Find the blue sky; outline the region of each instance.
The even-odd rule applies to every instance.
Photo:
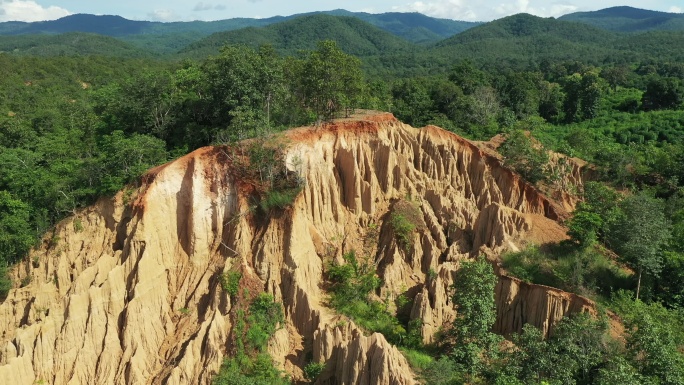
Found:
[[[682,0],[663,0],[635,1],[625,0],[619,1],[593,0],[517,0],[513,1],[491,0],[424,0],[420,1],[400,0],[367,0],[363,1],[349,0],[344,1],[254,0],[113,0],[0,0],[0,21],[18,20],[25,21],[51,20],[74,13],[111,14],[120,15],[129,19],[167,21],[215,20],[239,17],[266,17],[342,8],[352,11],[363,11],[372,13],[391,12],[420,12],[430,16],[471,21],[487,21],[522,12],[546,17],[557,16],[573,12],[595,10],[615,6],[624,5],[661,11],[683,13],[684,7]]]

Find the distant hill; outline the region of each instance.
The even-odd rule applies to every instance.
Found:
[[[670,30],[684,30],[684,14],[662,12],[647,10],[624,6],[603,9],[598,11],[573,13],[560,17],[559,20],[582,22],[602,29],[623,32],[667,31]]]
[[[44,35],[46,34],[0,36],[0,52],[11,53],[17,55],[44,56],[78,56],[93,55],[108,56],[120,58],[129,58],[148,57],[148,53],[131,44],[112,37],[80,32],[72,32],[56,35]]]
[[[552,18],[542,18],[526,14],[516,14],[476,27],[438,43],[435,47],[439,53],[452,57],[468,57],[475,61],[494,63],[505,62],[516,65],[522,65],[544,59],[567,60],[583,58],[602,57],[611,52],[612,43],[618,35],[611,32],[578,23],[560,21]]]
[[[344,10],[319,12],[337,16],[346,16],[358,18],[402,38],[415,43],[426,43],[435,42],[452,36],[484,23],[480,22],[472,22],[435,18],[418,13],[399,13],[395,12],[378,14],[374,14],[359,12],[351,12]]]
[[[656,55],[660,60],[679,60],[684,57],[682,50],[684,31],[661,31],[635,34],[628,34],[610,31],[581,23],[538,17],[527,14],[520,14],[500,19],[471,29],[436,44],[433,55],[444,64],[455,58],[468,58],[479,63],[496,66],[504,64],[519,68],[537,64],[545,59],[554,61],[563,60],[577,60],[598,65],[609,62],[630,62],[652,58]]]
[[[5,34],[58,34],[72,32],[77,32],[94,33],[109,36],[113,36],[118,37],[133,34],[142,33],[153,24],[150,22],[129,20],[119,16],[104,15],[74,14],[56,20],[25,23],[10,22],[4,23],[0,23],[0,33]]]
[[[236,18],[209,22],[201,21],[163,23],[159,22],[129,20],[119,16],[80,14],[71,15],[55,20],[29,23],[23,22],[0,22],[0,35],[41,34],[58,34],[70,32],[84,32],[116,37],[130,42],[143,48],[148,52],[167,53],[175,52],[186,45],[218,32],[230,31],[250,27],[261,27],[297,18],[301,16],[309,16],[318,14],[353,17],[364,21],[397,36],[412,42],[421,43],[432,43],[451,36],[478,25],[481,23],[432,18],[418,13],[394,13],[374,14],[341,10],[335,10],[286,16],[279,16],[261,19],[245,18]]]
[[[264,19],[237,18],[210,22],[200,21],[163,23],[159,22],[129,20],[119,16],[82,14],[74,14],[56,20],[26,23],[22,22],[6,22],[0,23],[0,34],[56,34],[70,32],[82,32],[95,33],[107,36],[122,37],[141,34],[161,34],[195,32],[201,35],[205,36],[215,32],[252,26],[261,26],[285,20],[283,16]]]
[[[298,51],[315,49],[318,41],[328,39],[335,40],[343,51],[360,57],[377,56],[385,53],[410,51],[418,48],[411,43],[355,17],[335,16],[324,14],[315,14],[307,16],[302,16],[282,22],[259,28],[253,27],[230,31],[216,33],[197,42],[191,44],[181,51],[181,55],[188,57],[204,57],[217,53],[221,47],[227,44],[238,44],[256,47],[267,44],[271,45],[282,54],[289,55],[295,55]]]

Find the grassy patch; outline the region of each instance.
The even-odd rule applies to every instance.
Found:
[[[435,360],[433,356],[421,350],[416,349],[404,348],[399,349],[403,354],[409,363],[412,368],[417,371],[422,371],[428,369],[432,365]]]
[[[600,247],[579,248],[568,245],[556,245],[544,249],[534,246],[520,252],[503,254],[502,259],[502,264],[509,274],[530,283],[545,285],[592,297],[599,296],[609,297],[614,290],[630,288],[631,282],[630,274],[613,261]]]

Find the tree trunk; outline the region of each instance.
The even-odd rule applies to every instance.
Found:
[[[638,274],[638,280],[636,294],[636,300],[640,299],[639,298],[641,281],[642,273],[642,268],[640,268]]]

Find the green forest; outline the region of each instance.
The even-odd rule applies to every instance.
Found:
[[[683,30],[660,30],[626,34],[618,28],[602,28],[520,14],[475,27],[440,41],[420,44],[350,16],[312,15],[216,34],[171,51],[160,46],[145,49],[125,39],[75,32],[61,34],[0,36],[0,209],[0,297],[25,282],[11,282],[7,271],[41,241],[48,242],[53,225],[84,207],[136,183],[144,171],[206,145],[224,144],[348,115],[354,108],[388,111],[414,128],[433,124],[473,140],[487,140],[500,133],[507,139],[500,149],[505,164],[534,184],[546,187],[560,180],[556,170],[549,167],[548,149],[591,163],[590,180],[583,187],[563,186],[582,201],[566,224],[570,240],[503,255],[503,268],[526,282],[548,285],[586,296],[600,304],[598,318],[581,315],[563,320],[549,339],[530,326],[518,335],[504,337],[493,334],[495,276],[489,263],[479,260],[462,267],[453,299],[459,316],[434,345],[424,346],[414,332],[418,325],[388,312],[386,304],[367,299],[380,284],[362,259],[350,253],[344,265],[329,267],[328,276],[332,289],[331,306],[369,331],[378,331],[400,348],[426,384],[684,384],[684,71]],[[270,298],[258,297],[244,327],[249,329],[239,357],[227,360],[215,384],[287,384],[264,353],[264,346],[281,315]],[[397,235],[410,230],[410,206],[405,217],[391,218]],[[623,336],[610,335],[609,322],[617,316],[624,326]],[[311,363],[304,372],[312,381],[323,368]],[[144,43],[154,45],[154,38],[146,35]]]

